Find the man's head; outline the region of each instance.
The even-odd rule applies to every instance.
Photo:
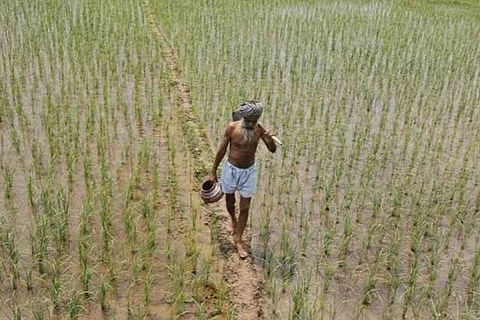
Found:
[[[251,140],[253,138],[254,130],[256,127],[258,121],[262,114],[263,110],[263,106],[260,102],[253,100],[244,102],[236,112],[234,112],[234,119],[242,119],[242,129],[244,137],[247,141]]]
[[[261,116],[263,112],[263,106],[260,102],[255,100],[250,100],[252,101],[247,101],[241,104],[239,109],[234,113],[234,117],[236,117],[239,119],[246,119],[251,122],[256,118],[256,122]]]

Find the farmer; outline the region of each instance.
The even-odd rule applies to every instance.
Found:
[[[259,140],[262,139],[270,152],[274,153],[276,150],[276,145],[271,134],[264,129],[258,122],[263,112],[263,105],[257,101],[249,101],[242,104],[238,110],[233,115],[234,121],[227,124],[216,155],[212,169],[212,179],[218,182],[217,169],[227,150],[228,145],[230,145],[228,158],[223,167],[221,179],[221,187],[223,192],[226,196],[226,207],[231,217],[232,225],[232,233],[236,249],[239,255],[242,259],[246,258],[248,254],[243,243],[242,238],[248,217],[251,199],[256,190],[257,182],[257,171],[255,161],[255,155]],[[240,194],[240,213],[238,219],[235,215],[235,190],[238,190]]]

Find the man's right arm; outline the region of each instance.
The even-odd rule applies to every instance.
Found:
[[[211,173],[212,177],[215,181],[218,181],[217,172],[218,167],[224,156],[227,150],[228,145],[230,141],[231,132],[233,127],[231,123],[228,123],[226,127],[223,135],[220,142],[215,158]]]

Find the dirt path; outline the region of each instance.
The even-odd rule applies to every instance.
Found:
[[[237,319],[263,319],[263,273],[250,257],[245,260],[240,260],[234,248],[231,237],[227,231],[227,229],[230,220],[223,201],[206,208],[209,213],[208,222],[213,232],[217,233],[217,242],[222,254],[217,257],[224,260],[222,274],[228,285],[228,293],[230,302],[234,305],[237,312]],[[179,108],[178,116],[182,124],[182,130],[187,139],[190,151],[195,162],[195,173],[197,184],[206,176],[213,161],[214,149],[209,141],[205,130],[203,130],[192,108],[189,89],[178,66],[177,54],[172,46],[167,40],[165,34],[160,26],[155,20],[155,16],[148,0],[143,0],[143,6],[147,21],[158,38],[166,63],[171,75],[171,82],[174,99],[173,103]],[[246,242],[250,251],[251,236],[246,229]]]

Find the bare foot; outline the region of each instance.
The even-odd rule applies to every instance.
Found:
[[[235,244],[235,246],[239,255],[241,259],[244,259],[248,257],[248,253],[245,249],[243,243],[240,241],[236,241]]]

